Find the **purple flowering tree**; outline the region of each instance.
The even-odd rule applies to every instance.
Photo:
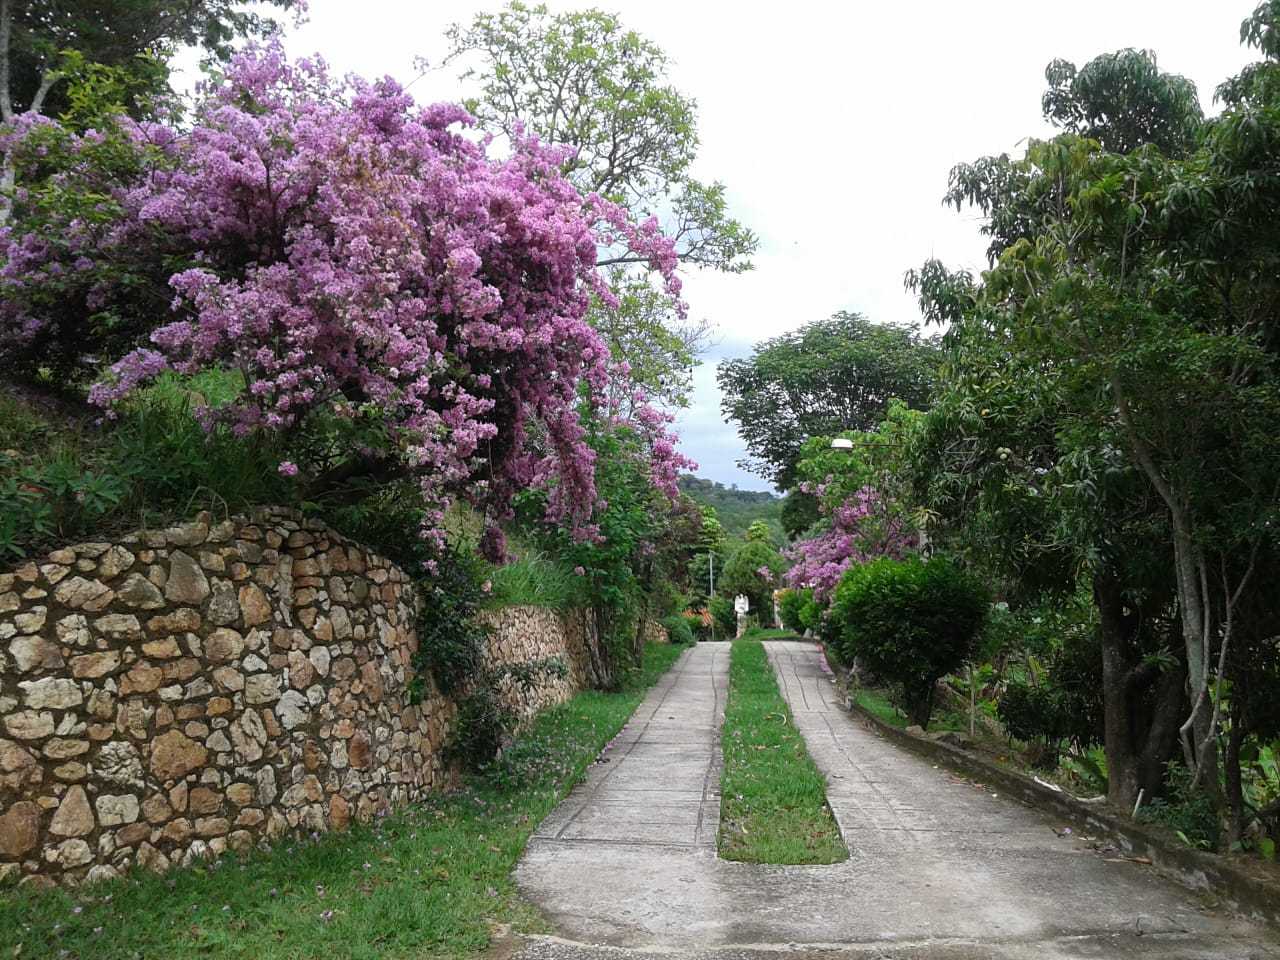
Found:
[[[820,510],[827,522],[826,528],[813,537],[796,543],[786,554],[792,565],[785,575],[786,586],[795,589],[812,588],[816,602],[827,605],[844,574],[851,566],[884,556],[901,559],[919,546],[918,535],[896,515],[887,499],[870,486],[865,486],[833,502],[828,498],[828,485],[806,483],[799,485],[803,492],[817,496]]]
[[[0,231],[0,356],[28,355],[53,342],[82,363],[114,359],[89,396],[109,411],[162,372],[233,371],[244,387],[233,403],[198,412],[208,426],[222,424],[240,434],[279,431],[297,448],[280,470],[324,490],[355,476],[416,478],[430,507],[426,531],[438,537],[443,509],[460,492],[499,517],[520,489],[546,487],[549,517],[587,535],[596,503],[594,460],[580,416],[581,407],[611,408],[609,352],[585,318],[593,297],[612,298],[596,267],[597,250],[624,248],[659,274],[670,296],[679,296],[675,249],[652,219],[636,224],[623,208],[594,194],[584,196],[560,174],[566,151],[517,136],[510,157],[490,157],[488,139],[470,133],[471,118],[456,105],[419,106],[393,80],[334,79],[320,60],[289,62],[276,44],[238,54],[221,80],[203,89],[188,125],[120,121],[106,139],[113,148],[110,176],[102,176],[96,130],[77,137],[48,120],[20,120],[3,146],[38,168],[44,142],[57,142],[64,163],[51,175],[60,187],[78,188],[89,210],[46,210],[33,219],[19,196],[12,225]],[[637,432],[649,442],[654,481],[666,490],[683,464],[664,417],[643,403],[627,407]],[[134,347],[122,356],[103,318],[126,317]]]

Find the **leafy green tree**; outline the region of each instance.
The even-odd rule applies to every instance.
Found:
[[[740,542],[733,547],[726,562],[716,591],[730,598],[741,594],[747,596],[751,613],[759,617],[762,623],[772,622],[773,614],[772,594],[781,585],[780,578],[786,563],[774,545],[766,537],[759,539],[749,538]]]
[[[1137,117],[1112,116],[1095,139],[1070,133],[1030,145],[1023,160],[979,162],[954,174],[948,200],[974,203],[987,215],[994,265],[980,284],[932,265],[914,277],[931,319],[956,321],[949,339],[977,344],[1011,381],[1007,395],[1039,398],[1038,409],[1052,412],[1037,444],[996,446],[996,458],[1021,466],[1028,513],[1059,524],[1030,523],[1038,539],[1078,553],[1092,570],[1102,623],[1108,754],[1117,799],[1138,785],[1125,715],[1133,716],[1132,681],[1154,670],[1151,660],[1135,664],[1123,641],[1141,582],[1171,584],[1161,613],[1178,645],[1157,685],[1168,690],[1184,664],[1191,708],[1179,731],[1185,764],[1203,789],[1218,791],[1217,744],[1233,647],[1243,610],[1265,593],[1258,573],[1274,554],[1280,453],[1270,436],[1280,411],[1280,376],[1275,341],[1280,243],[1271,211],[1277,202],[1277,110],[1256,100],[1268,88],[1240,83],[1249,94],[1204,126],[1190,146],[1130,142],[1135,130],[1158,139],[1187,119],[1185,96],[1157,98],[1170,115],[1152,120],[1139,98],[1129,102]],[[1134,544],[1142,528],[1165,548],[1163,576],[1135,575],[1133,558],[1120,562],[1130,575],[1114,578],[1116,542]],[[1121,58],[1133,70],[1132,87],[1158,82],[1141,59]],[[1019,521],[1014,504],[992,496],[994,522]],[[1268,24],[1246,22],[1245,39],[1270,36],[1274,12],[1264,4]],[[956,381],[997,379],[969,363],[951,373]],[[984,418],[993,407],[955,406],[957,417]],[[1089,500],[1113,508],[1094,515],[1070,506]],[[1147,732],[1167,736],[1167,712]],[[1131,147],[1126,154],[1106,149],[1105,142]],[[1024,408],[1016,416],[1035,423]]]
[[[736,630],[736,614],[733,602],[729,598],[722,596],[717,596],[710,599],[708,606],[721,639],[733,637]]]
[[[235,38],[266,35],[278,27],[272,19],[241,0],[0,0],[0,114],[6,122],[20,112],[60,114],[70,105],[59,85],[91,64],[117,69],[128,76],[134,105],[143,92],[157,93],[168,79],[162,61],[176,46],[197,45],[218,59],[227,57]],[[297,0],[266,0],[265,5],[287,10],[298,6]]]
[[[236,37],[265,35],[277,27],[274,21],[237,0],[0,0],[0,122],[9,123],[22,113],[62,116],[69,130],[102,129],[114,113],[126,112],[136,117],[151,114],[157,98],[168,90],[167,56],[179,45],[201,45],[212,57],[226,57]],[[9,220],[16,170],[7,152],[0,168],[0,226]],[[298,6],[297,0],[266,0],[267,5],[287,10]]]
[[[1262,106],[1280,99],[1280,27],[1280,0],[1262,0],[1251,15],[1241,23],[1240,38],[1242,43],[1259,50],[1264,59],[1247,66],[1237,75],[1221,83],[1215,93],[1217,99],[1227,105],[1237,107],[1247,105]]]
[[[702,520],[701,529],[694,551],[687,564],[685,582],[687,586],[691,604],[696,605],[704,603],[710,598],[715,574],[722,571],[727,536],[714,508],[698,501],[696,497],[688,497],[699,503]]]
[[[874,430],[893,398],[920,409],[927,403],[937,370],[938,353],[935,341],[921,337],[912,326],[874,323],[857,313],[839,312],[829,319],[806,325],[796,331],[758,344],[750,357],[722,361],[717,374],[725,419],[736,422],[750,456],[741,464],[785,489],[795,485],[795,469],[805,441],[812,436],[834,436],[850,430]]]
[[[746,270],[757,240],[749,230],[727,216],[723,184],[703,185],[689,175],[698,147],[695,103],[666,81],[671,61],[657,45],[625,27],[617,17],[594,8],[555,15],[544,5],[529,6],[516,0],[496,13],[479,13],[469,25],[455,24],[449,30],[450,60],[475,53],[481,62],[462,74],[481,83],[480,95],[466,104],[486,128],[514,137],[522,127],[547,141],[574,147],[577,154],[566,162],[568,177],[585,192],[597,192],[640,213],[671,213],[682,260],[734,271]],[[639,262],[630,254],[603,258],[601,263]]]
[[[1118,804],[1132,806],[1140,789],[1154,797],[1160,789],[1166,764],[1176,750],[1177,727],[1186,711],[1185,664],[1178,655],[1177,623],[1169,617],[1174,586],[1165,560],[1168,526],[1136,470],[1125,462],[1116,439],[1079,423],[1062,380],[1070,368],[1046,364],[1012,349],[1007,332],[975,304],[954,319],[945,340],[947,359],[939,393],[909,451],[915,500],[928,508],[930,538],[997,585],[998,594],[1017,609],[1070,605],[1080,580],[1096,606],[1095,625],[1101,650],[1110,797]],[[934,304],[973,294],[966,278],[951,278],[963,291],[941,289],[939,272],[927,271],[933,279],[927,288]],[[1076,636],[1063,634],[1059,643],[1076,643]]]
[[[462,79],[478,81],[481,92],[466,104],[485,129],[514,138],[532,132],[545,141],[574,147],[575,154],[564,162],[567,177],[585,193],[595,192],[627,206],[639,218],[658,216],[683,263],[732,272],[747,270],[758,238],[729,214],[724,184],[699,182],[690,172],[698,149],[696,104],[667,81],[671,62],[661,47],[624,26],[617,16],[595,9],[561,13],[515,1],[495,13],[480,13],[469,23],[450,27],[448,60],[465,64]],[[683,403],[690,387],[689,372],[708,337],[708,324],[683,320],[670,297],[650,287],[642,271],[645,263],[628,251],[608,250],[601,254],[600,265],[613,268],[610,284],[621,302],[619,310],[597,309],[595,319],[618,359],[630,363],[633,376],[669,403]]]
[[[793,488],[787,492],[783,501],[780,522],[788,537],[793,541],[805,535],[821,518],[818,498],[797,488]]]
[[[812,590],[785,589],[779,599],[779,615],[784,627],[798,633],[802,632],[805,628],[801,613],[805,603],[812,599]]]
[[[630,382],[642,384],[650,396],[674,407],[686,406],[692,389],[692,373],[711,330],[707,322],[678,319],[671,297],[651,284],[648,277],[627,267],[615,264],[606,270],[608,282],[617,302],[614,307],[595,303],[588,317],[608,345],[612,360],[628,364]]]
[[[518,520],[525,533],[576,572],[587,608],[579,613],[590,621],[586,636],[590,678],[598,688],[609,689],[619,685],[627,670],[639,664],[647,620],[673,613],[669,600],[687,586],[696,551],[719,538],[718,526],[687,496],[673,500],[653,485],[650,454],[644,439],[632,428],[592,415],[585,418],[589,443],[596,456],[596,486],[600,500],[593,520],[599,536],[583,540],[565,526],[547,524],[545,510],[546,491],[527,491],[518,497]]]

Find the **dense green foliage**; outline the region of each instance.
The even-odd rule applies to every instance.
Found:
[[[141,109],[148,97],[167,89],[168,71],[163,57],[181,45],[197,45],[213,57],[226,57],[235,38],[268,35],[278,25],[261,11],[233,0],[12,0],[2,7],[10,19],[4,32],[10,39],[8,49],[0,52],[8,68],[3,72],[8,88],[0,90],[0,111],[5,119],[27,110],[56,116],[74,107],[75,101],[68,91],[66,80],[82,77],[91,65],[118,71],[133,93],[125,105]],[[264,6],[288,10],[298,6],[297,0],[265,0]]]
[[[783,500],[780,521],[782,527],[788,537],[793,540],[800,539],[816,525],[820,522],[821,516],[819,498],[794,486],[787,493]]]
[[[1108,152],[1125,153],[1148,144],[1156,145],[1166,156],[1181,155],[1193,148],[1203,120],[1195,85],[1185,77],[1160,72],[1153,52],[1127,49],[1095,57],[1080,69],[1065,60],[1054,60],[1045,71],[1049,87],[1042,98],[1043,115],[1061,129],[1099,142]]]
[[[516,556],[492,571],[489,578],[490,588],[486,601],[486,605],[501,606],[528,605],[563,611],[581,603],[583,599],[582,582],[564,560],[554,557],[534,548],[518,551]]]
[[[691,619],[682,614],[678,614],[663,618],[659,623],[666,630],[671,643],[687,645],[695,642],[694,628]]]
[[[542,931],[546,922],[519,896],[511,874],[534,828],[579,780],[630,716],[646,691],[676,660],[682,648],[657,644],[646,649],[642,666],[617,693],[585,692],[539,715],[494,765],[467,779],[461,789],[351,831],[283,841],[273,849],[157,875],[140,870],[125,879],[90,888],[46,891],[28,887],[0,892],[0,953],[23,957],[92,957],[98,960],[132,960],[137,957],[200,958],[214,956],[246,960],[286,960],[304,955],[361,958],[473,957],[489,944],[493,922],[510,924],[520,931]]]
[[[970,659],[989,606],[988,592],[976,579],[945,558],[935,558],[927,562],[917,558],[899,561],[883,558],[850,569],[837,588],[831,614],[835,622],[833,647],[845,662],[857,661],[873,675],[898,685],[911,722],[926,728],[931,713],[936,681]]]
[[[597,515],[598,536],[587,541],[574,537],[571,531],[545,524],[544,494],[530,491],[519,498],[519,511],[515,526],[527,542],[539,544],[563,569],[572,570],[578,582],[574,594],[593,618],[595,643],[589,649],[593,682],[606,689],[614,687],[639,656],[646,622],[683,612],[695,553],[705,545],[705,517],[693,502],[683,497],[673,503],[652,485],[642,440],[630,430],[590,420],[588,441],[596,456],[596,483],[603,507]]]
[[[1268,580],[1280,565],[1275,518],[1280,457],[1273,427],[1280,415],[1280,355],[1275,346],[1280,238],[1273,215],[1280,189],[1280,123],[1275,4],[1263,3],[1242,27],[1242,38],[1265,57],[1220,88],[1227,109],[1205,121],[1188,80],[1159,72],[1152,55],[1128,50],[1102,56],[1079,69],[1059,61],[1049,65],[1045,115],[1068,132],[1029,144],[1023,158],[989,157],[953,170],[947,203],[976,206],[984,216],[993,267],[979,279],[930,263],[911,278],[929,320],[947,323],[945,375],[921,443],[917,493],[938,515],[937,536],[1000,580],[1005,594],[1021,604],[1087,590],[1095,605],[1110,796],[1124,806],[1170,789],[1166,769],[1173,756],[1191,773],[1186,790],[1202,790],[1227,819],[1226,841],[1239,842],[1249,821],[1267,819],[1268,774],[1243,757],[1280,731],[1258,697],[1272,657],[1259,638],[1280,611]],[[1021,722],[1038,709],[1042,731],[1065,729],[1049,718],[1060,697],[1014,690],[1010,705]]]
[[[710,600],[708,607],[718,633],[718,639],[732,638],[736,634],[737,626],[736,612],[732,600],[723,596],[716,596]]]
[[[777,548],[769,538],[767,527],[759,520],[748,531],[747,537],[733,546],[723,569],[718,587],[727,597],[747,596],[749,612],[761,624],[771,624],[773,620],[773,593],[781,584],[781,576],[785,563]]]
[[[1212,799],[1207,793],[1193,785],[1191,775],[1183,765],[1171,762],[1167,774],[1168,791],[1166,795],[1157,797],[1138,811],[1138,817],[1141,821],[1161,824],[1173,830],[1188,845],[1203,849],[1217,849],[1222,835],[1222,823]]]
[[[1056,766],[1060,744],[1066,742],[1078,755],[1103,742],[1103,706],[1099,681],[1102,673],[1101,652],[1096,644],[1075,643],[1062,646],[1047,663],[1042,676],[1009,682],[998,702],[998,716],[1010,735],[1026,742],[1039,744],[1039,753],[1033,758],[1037,765],[1050,769]]]
[[[735,640],[731,649],[729,691],[722,734],[724,761],[721,783],[720,855],[725,859],[757,863],[786,864],[824,864],[845,860],[849,855],[826,800],[825,779],[808,754],[804,742],[779,691],[764,646],[756,639]]]
[[[219,512],[244,509],[255,504],[289,502],[292,483],[277,473],[278,452],[270,442],[248,445],[223,428],[206,433],[189,414],[192,391],[175,383],[158,386],[128,409],[117,423],[107,429],[94,424],[92,412],[66,401],[29,401],[21,396],[0,391],[0,558],[12,560],[96,531],[100,535],[144,522],[165,523],[204,507]]]

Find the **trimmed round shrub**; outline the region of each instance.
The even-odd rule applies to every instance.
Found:
[[[812,591],[807,589],[802,594],[798,616],[801,627],[817,631],[821,626],[822,622],[823,606],[817,600]]]
[[[848,569],[837,588],[829,622],[834,624],[829,641],[843,662],[850,663],[856,658],[869,672],[898,686],[910,722],[926,728],[932,709],[934,688],[938,679],[960,667],[973,653],[990,604],[989,592],[978,580],[945,558],[896,560],[884,558]]]
[[[702,614],[687,610],[679,614],[689,629],[690,633],[695,643],[700,640],[704,631],[705,633]]]
[[[779,599],[779,610],[783,626],[788,629],[800,633],[804,631],[805,626],[801,618],[802,609],[807,601],[812,599],[812,589],[788,589],[783,591]]]
[[[737,617],[733,602],[725,597],[714,597],[709,600],[708,607],[722,638],[730,638],[735,635],[737,627]]]
[[[674,615],[663,618],[658,622],[666,629],[670,642],[674,644],[694,644],[695,638],[689,621],[684,615]]]

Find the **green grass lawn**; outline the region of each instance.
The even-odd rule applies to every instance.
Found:
[[[81,891],[31,892],[13,889],[0,893],[0,957],[119,960],[215,957],[279,960],[283,958],[346,958],[463,957],[485,949],[493,924],[509,924],[519,931],[541,929],[539,914],[518,896],[510,874],[533,829],[569,790],[633,712],[649,686],[685,651],[679,647],[655,644],[647,649],[643,668],[620,693],[586,692],[541,715],[487,774],[471,779],[462,792],[441,796],[370,825],[345,832],[280,842],[273,850],[158,876],[141,873]]]
[[[763,645],[744,638],[733,642],[730,666],[730,687],[723,730],[724,770],[722,777],[721,825],[719,840],[720,855],[729,860],[776,864],[827,864],[847,859],[848,853],[826,801],[825,780],[809,756],[803,740],[780,693]]]
[[[756,626],[745,631],[741,639],[746,640],[767,640],[776,639],[799,640],[803,639],[800,635],[790,630],[785,629],[767,628]]]

